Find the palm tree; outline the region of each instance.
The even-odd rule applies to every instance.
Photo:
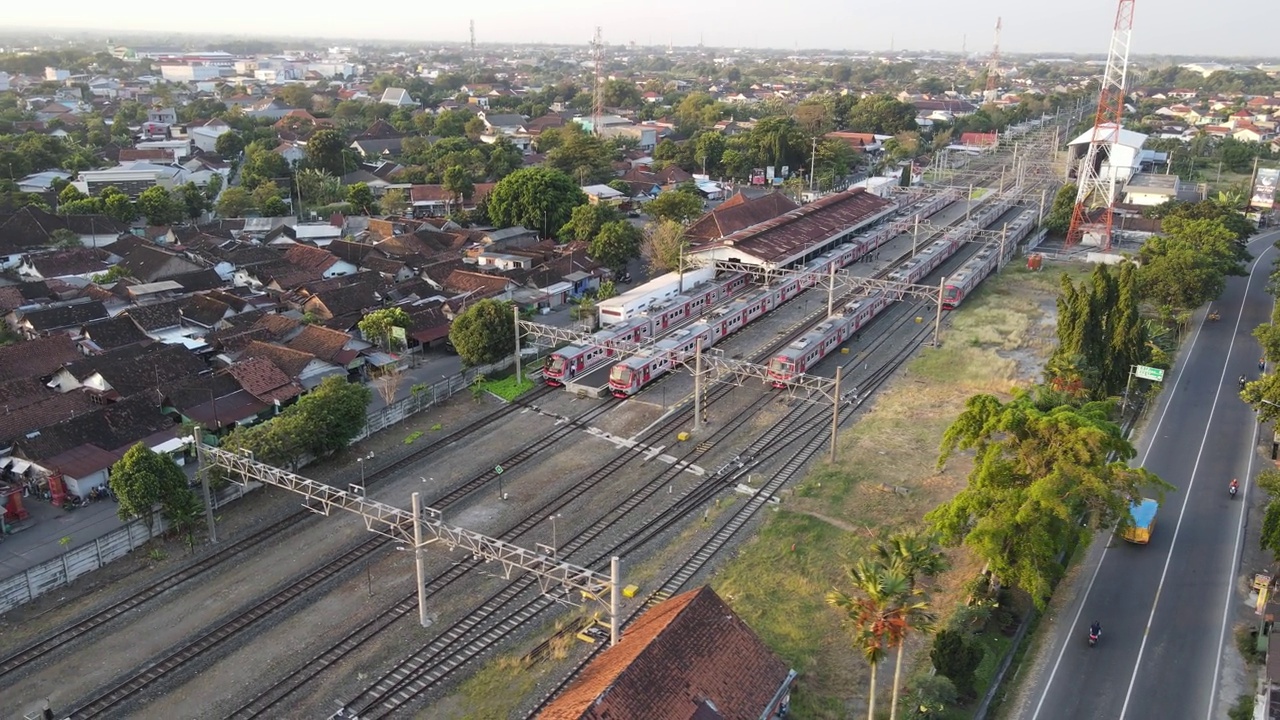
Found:
[[[900,633],[900,600],[910,594],[908,577],[897,568],[889,568],[864,559],[848,570],[856,594],[851,595],[837,590],[830,591],[826,598],[827,603],[841,610],[845,615],[845,620],[854,626],[856,639],[871,668],[868,720],[874,720],[877,668]]]
[[[929,533],[907,532],[893,534],[874,543],[871,550],[885,567],[897,569],[907,578],[908,590],[899,609],[901,634],[893,644],[897,650],[891,700],[891,720],[896,720],[906,635],[912,630],[927,632],[932,628],[933,620],[927,601],[917,586],[917,580],[921,577],[932,577],[946,570],[950,563],[938,547],[936,536]]]

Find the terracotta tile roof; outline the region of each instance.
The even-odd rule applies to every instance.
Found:
[[[378,306],[380,302],[376,293],[375,287],[367,283],[359,283],[343,287],[324,290],[317,293],[305,303],[305,308],[319,310],[331,317],[360,313]]]
[[[442,303],[435,303],[419,307],[405,306],[411,321],[408,335],[421,343],[429,343],[447,336],[451,327],[451,322],[444,313]]]
[[[283,402],[301,393],[301,387],[290,378],[266,357],[256,357],[242,360],[230,366],[229,370],[243,389],[259,400],[266,403]]]
[[[23,305],[25,301],[19,288],[15,286],[0,286],[0,314],[5,314]]]
[[[59,333],[50,336],[16,343],[8,346],[0,347],[0,378],[8,379],[19,378],[42,378],[50,376],[67,363],[82,357],[76,348],[75,342],[67,334]]]
[[[159,393],[164,397],[167,405],[186,415],[186,410],[209,402],[211,397],[220,398],[236,392],[242,388],[233,376],[221,372],[217,373],[207,373],[181,378],[174,382],[163,385]]]
[[[471,292],[488,293],[500,293],[505,292],[512,281],[505,277],[456,269],[449,273],[442,286],[447,290],[459,293]]]
[[[199,265],[176,254],[162,249],[152,244],[146,244],[133,247],[120,262],[132,277],[147,283],[168,279],[175,276],[202,270]]]
[[[181,322],[180,306],[186,301],[181,299],[174,299],[158,303],[130,307],[121,313],[134,321],[145,331],[149,332],[178,326]]]
[[[316,358],[310,353],[288,348],[284,346],[255,340],[248,345],[241,354],[241,358],[262,358],[270,361],[291,379],[297,379],[307,365]]]
[[[228,284],[212,269],[204,269],[170,276],[169,280],[180,284],[186,292],[192,293],[213,290]]]
[[[324,250],[338,258],[357,265],[366,257],[376,249],[372,243],[362,243],[343,240],[332,240]]]
[[[308,283],[322,278],[322,272],[314,269],[300,267],[284,260],[254,266],[250,273],[264,284],[274,284],[282,290],[287,291],[300,287]]]
[[[83,248],[30,256],[29,263],[44,278],[50,278],[98,273],[106,271],[110,266],[107,261],[108,253],[101,249]]]
[[[227,304],[215,298],[204,295],[194,295],[180,300],[179,312],[184,320],[209,328],[215,327],[231,309]]]
[[[350,360],[339,361],[339,357],[348,353],[344,353],[345,345],[352,339],[349,334],[316,325],[308,325],[296,336],[283,345],[290,349],[311,354],[320,359],[342,365]]]
[[[90,445],[108,453],[126,449],[134,443],[174,426],[173,420],[161,412],[154,397],[137,396],[102,406],[90,412],[41,428],[39,437],[18,439],[16,447],[21,455],[35,461],[63,460],[51,463],[70,475],[72,471],[61,455],[86,445]],[[92,470],[101,469],[102,465]]]
[[[712,717],[739,720],[756,720],[769,710],[792,675],[786,663],[772,653],[747,625],[707,586],[670,599],[650,609],[629,628],[619,644],[604,651],[584,669],[574,681],[538,715],[539,720],[643,720]],[[709,702],[716,714],[697,714]]]
[[[92,322],[81,327],[81,334],[92,342],[94,346],[105,352],[136,343],[147,342],[151,340],[128,315],[120,315],[113,318]]]
[[[415,184],[410,187],[410,202],[431,202],[436,203],[453,202],[456,196],[438,184]],[[467,205],[475,205],[485,198],[496,187],[496,183],[475,183],[473,193],[470,199],[462,201]]]
[[[869,220],[893,207],[891,202],[858,188],[828,196],[780,216],[736,232],[706,246],[726,246],[741,250],[766,262],[784,262],[818,242]]]
[[[108,317],[108,313],[101,301],[90,301],[58,306],[38,308],[20,312],[22,322],[29,322],[36,332],[42,332],[74,327],[96,320]]]
[[[407,267],[405,263],[399,260],[395,260],[378,255],[370,254],[363,258],[359,264],[362,269],[367,269],[380,273],[384,273],[394,277]]]
[[[755,198],[749,198],[740,192],[690,225],[686,231],[686,236],[690,242],[715,240],[764,221],[769,220],[801,207],[781,192],[770,192]]]
[[[3,411],[0,415],[0,448],[7,448],[15,441],[36,430],[84,414],[99,406],[84,392],[60,393],[46,387],[35,378],[11,381],[0,385],[0,401],[3,405]]]
[[[322,273],[338,262],[337,256],[320,248],[302,244],[294,244],[285,250],[284,257],[287,262],[298,267],[317,272]]]
[[[66,371],[81,382],[95,374],[99,375],[116,394],[126,398],[138,395],[147,395],[153,403],[159,399],[154,395],[157,388],[181,379],[197,375],[209,369],[204,361],[183,346],[158,343],[147,345],[130,345],[102,355],[92,356],[67,364]]]

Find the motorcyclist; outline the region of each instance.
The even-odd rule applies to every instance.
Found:
[[[1246,383],[1246,378],[1243,374],[1238,378],[1238,382],[1240,389],[1243,389]]]
[[[1233,494],[1238,490],[1238,479],[1232,478],[1230,485],[1230,489]]]
[[[1090,635],[1095,638],[1100,637],[1101,631],[1101,626],[1099,622],[1095,620],[1091,626],[1090,631]]]

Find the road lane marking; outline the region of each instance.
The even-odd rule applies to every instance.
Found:
[[[1231,341],[1224,359],[1218,385],[1197,456],[1191,472],[1169,550],[1162,571],[1134,668],[1120,713],[1120,720],[1124,720],[1129,706],[1151,628],[1174,552],[1191,492],[1202,456],[1227,376],[1228,367],[1232,361],[1231,357],[1243,317],[1244,308],[1254,275],[1251,270],[1241,301]],[[1216,669],[1212,684],[1216,689]],[[1257,262],[1255,258],[1253,270],[1257,270]],[[1210,716],[1212,716],[1212,698],[1210,704]]]
[[[1207,720],[1213,720],[1218,681],[1230,618],[1230,613],[1235,587],[1234,583],[1235,569],[1239,566],[1244,535],[1244,528],[1247,512],[1248,492],[1251,481],[1254,461],[1257,453],[1258,425],[1255,418],[1255,428],[1251,438],[1253,442],[1249,448],[1245,483],[1240,495],[1241,502],[1235,544],[1233,552],[1230,579],[1227,585],[1220,636],[1216,657],[1207,716]],[[1275,246],[1270,246],[1254,261],[1255,269],[1260,260]],[[1273,300],[1273,316],[1276,302]],[[1244,306],[1242,301],[1241,310],[1242,316]],[[1247,300],[1248,284],[1245,291]]]
[[[1101,555],[1084,593],[1067,634],[1067,640],[1063,641],[1057,657],[1054,662],[1044,690],[1032,716],[1032,720],[1038,718],[1068,646],[1074,636],[1075,628],[1079,626],[1080,618],[1087,603],[1090,594],[1105,559],[1109,547],[1104,547]],[[1151,432],[1151,440],[1143,454],[1139,466],[1144,467],[1156,442],[1165,418],[1181,386],[1183,371],[1187,363],[1183,362],[1175,368],[1174,376],[1170,378],[1172,389],[1165,402],[1155,426]],[[1186,359],[1190,358],[1198,341],[1203,325],[1201,320],[1186,352]]]

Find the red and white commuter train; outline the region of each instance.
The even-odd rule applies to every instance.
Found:
[[[831,316],[791,343],[770,360],[767,372],[771,384],[776,388],[786,387],[796,375],[807,372],[834,349],[849,339],[879,314],[889,304],[888,297],[879,292],[848,305],[840,312]]]
[[[1012,257],[1020,241],[1025,238],[1034,227],[1036,218],[1035,213],[1027,210],[1007,226],[1002,251],[1000,242],[994,242],[981,249],[963,264],[959,270],[947,278],[943,294],[943,309],[954,310],[988,276],[999,266],[1008,262]]]

